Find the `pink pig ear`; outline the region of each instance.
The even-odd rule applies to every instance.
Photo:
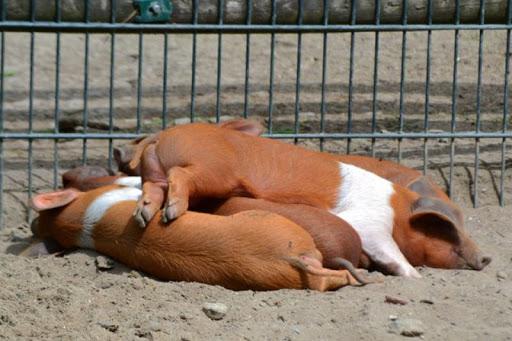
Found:
[[[252,120],[242,119],[234,119],[223,122],[219,123],[219,127],[235,130],[247,134],[251,136],[258,136],[262,134],[265,128],[258,122]]]
[[[30,205],[34,210],[38,211],[42,211],[65,206],[77,198],[81,192],[74,189],[66,189],[64,190],[48,193],[39,194],[32,198]]]

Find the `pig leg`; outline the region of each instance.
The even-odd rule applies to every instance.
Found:
[[[183,214],[188,209],[189,203],[189,198],[191,194],[191,189],[193,185],[194,173],[193,169],[190,167],[185,168],[181,167],[172,167],[168,173],[168,186],[167,201],[162,213],[162,222],[167,223]]]
[[[143,193],[141,197],[137,203],[136,209],[133,214],[137,222],[141,228],[145,228],[147,224],[158,211],[164,201],[165,188],[163,188],[167,186],[160,183],[146,182],[142,186]]]
[[[393,275],[416,278],[422,278],[419,273],[407,260],[392,237],[391,235],[383,234],[375,235],[372,233],[368,233],[368,229],[363,231],[359,231],[362,241],[363,249],[370,258],[380,267]]]
[[[144,228],[146,225],[158,211],[162,207],[165,197],[165,192],[168,188],[168,184],[165,173],[162,169],[160,162],[156,153],[155,152],[155,144],[148,145],[141,156],[142,190],[142,194],[137,204],[135,212],[133,214],[140,227]]]
[[[315,290],[324,291],[338,289],[344,286],[350,285],[354,286],[360,284],[351,274],[348,270],[334,270],[323,268],[321,261],[313,257],[305,255],[301,255],[300,257],[289,257],[288,260],[292,265],[302,270],[307,276],[307,288]]]

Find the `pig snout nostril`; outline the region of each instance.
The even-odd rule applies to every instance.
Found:
[[[482,269],[491,263],[492,259],[492,258],[488,256],[484,256],[482,257],[481,258],[479,263],[481,264],[480,270],[481,269]]]
[[[478,256],[473,264],[469,264],[472,269],[477,270],[481,270],[491,263],[492,259],[491,257],[487,256]]]

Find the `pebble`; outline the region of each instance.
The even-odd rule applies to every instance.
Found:
[[[385,298],[385,303],[395,304],[402,305],[406,305],[407,303],[407,301],[403,299],[396,297],[394,297],[386,295]]]
[[[301,329],[297,326],[292,326],[291,328],[293,332],[299,335],[301,333]]]
[[[97,256],[95,260],[95,264],[97,269],[101,271],[104,271],[113,269],[115,266],[115,262],[112,260],[104,256]]]
[[[391,333],[398,334],[404,336],[411,337],[415,337],[420,336],[424,334],[424,327],[423,323],[419,320],[413,319],[399,319],[397,318],[391,322],[388,331]]]
[[[502,281],[506,279],[507,279],[507,274],[503,271],[498,271],[496,275],[498,280],[498,281]]]
[[[219,303],[205,303],[202,308],[203,311],[210,319],[215,320],[221,320],[226,314],[228,310],[228,308],[225,304]]]
[[[138,278],[142,277],[141,273],[135,270],[132,270],[128,275],[128,277],[133,278]]]
[[[146,330],[136,330],[134,334],[138,337],[140,338],[144,338],[149,340],[153,340],[153,336],[151,332]]]
[[[98,326],[99,325],[103,328],[113,333],[115,333],[118,331],[119,327],[120,326],[109,322],[98,322]]]

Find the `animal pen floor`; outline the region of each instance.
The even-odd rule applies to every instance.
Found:
[[[286,290],[271,292],[233,292],[222,288],[193,283],[165,283],[116,264],[108,271],[99,270],[94,252],[78,251],[63,256],[31,260],[13,255],[27,245],[30,233],[27,223],[27,142],[7,140],[4,144],[4,229],[0,231],[0,338],[129,339],[146,338],[155,339],[198,340],[207,338],[293,340],[335,339],[382,340],[400,338],[389,332],[393,315],[399,322],[408,319],[421,321],[425,339],[504,340],[512,338],[512,209],[512,176],[510,151],[506,153],[505,196],[508,207],[498,207],[501,160],[500,140],[480,141],[479,208],[472,208],[470,191],[473,177],[474,140],[456,140],[453,199],[463,207],[468,230],[480,247],[494,258],[491,264],[481,272],[421,269],[422,279],[387,277],[382,284],[346,288],[328,293]],[[27,130],[29,35],[9,33],[6,40],[5,129],[11,131]],[[481,118],[483,131],[497,130],[502,123],[505,32],[485,32]],[[398,131],[401,34],[381,33],[377,131]],[[329,38],[326,131],[345,132],[347,119],[349,34],[330,34]],[[122,131],[134,131],[137,81],[137,36],[118,36],[116,41],[115,126]],[[453,32],[433,32],[430,129],[447,130],[450,125]],[[296,35],[277,35],[273,126],[275,132],[292,132],[295,96]],[[50,34],[36,34],[35,70],[34,131],[53,131],[55,52],[55,36]],[[426,33],[408,33],[404,106],[404,131],[419,131],[423,129]],[[190,96],[191,36],[170,36],[168,105],[171,123],[181,123],[188,117]],[[319,130],[322,40],[320,35],[303,35],[301,128],[304,133]],[[63,35],[60,105],[61,117],[80,119],[83,105],[83,36]],[[353,131],[369,132],[371,120],[374,34],[356,34]],[[239,115],[243,108],[245,35],[224,36],[221,106],[223,118]],[[161,123],[162,36],[145,36],[142,112],[142,131],[155,131]],[[457,130],[474,130],[477,66],[478,32],[461,32]],[[109,35],[91,35],[88,120],[106,122],[109,107]],[[198,36],[198,55],[196,113],[200,119],[214,118],[216,93],[216,35]],[[270,36],[253,34],[251,41],[249,116],[265,120],[268,102],[269,58]],[[34,192],[51,189],[53,183],[53,141],[34,141],[33,182]],[[449,176],[450,140],[428,141],[430,174],[444,186]],[[82,140],[58,141],[60,172],[81,162]],[[415,167],[423,166],[423,141],[403,141],[401,145],[403,163]],[[87,142],[89,164],[106,165],[107,141]],[[221,321],[211,321],[200,309],[205,302],[225,303],[230,309]],[[377,141],[375,147],[378,156],[396,159],[397,142]],[[346,151],[346,141],[325,141],[325,150],[341,153]],[[352,152],[364,154],[369,152],[369,141],[352,140]],[[386,304],[385,295],[403,299],[406,305]],[[298,141],[309,148],[319,147],[314,142]]]

